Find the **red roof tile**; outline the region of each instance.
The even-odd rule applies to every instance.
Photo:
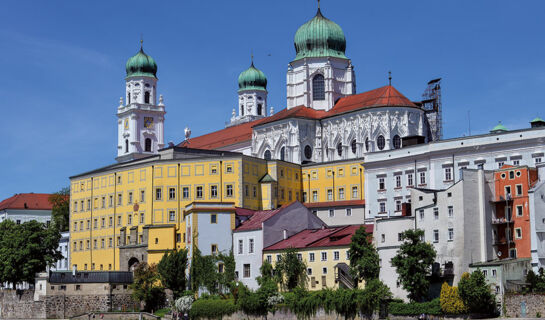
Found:
[[[332,115],[339,114],[364,108],[394,106],[413,107],[418,108],[415,104],[408,99],[392,86],[390,85],[362,93],[341,98],[329,112]]]
[[[310,229],[304,230],[288,238],[263,249],[265,251],[270,251],[283,250],[289,248],[295,248],[302,249],[300,248],[319,247],[342,246],[346,246],[350,244],[352,235],[363,225],[349,225],[350,226],[336,227],[332,227],[320,229]],[[367,232],[372,233],[373,231],[373,225],[364,225]]]
[[[290,118],[295,118],[316,119],[320,119],[326,116],[328,112],[321,110],[317,110],[304,106],[299,106],[289,109],[284,109],[273,115],[266,118],[262,119],[262,121],[253,125],[254,126]]]
[[[21,194],[17,194],[0,202],[0,210],[11,209],[17,209],[40,210],[52,210],[52,205],[48,200],[51,194],[33,193],[23,193]]]
[[[239,227],[234,230],[234,232],[243,231],[260,230],[262,227],[262,223],[281,211],[282,207],[274,210],[256,211],[251,217],[243,222]]]
[[[251,216],[257,211],[255,210],[238,207],[236,207],[235,210],[235,214],[239,216]]]
[[[346,200],[342,201],[336,201],[322,202],[318,202],[304,203],[304,205],[308,208],[315,208],[336,207],[357,206],[362,206],[362,208],[365,204],[365,200]]]

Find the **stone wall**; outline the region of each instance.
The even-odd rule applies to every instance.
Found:
[[[148,319],[155,320],[160,319],[160,317],[153,315],[149,313],[141,312],[105,312],[103,313],[94,313],[95,319],[99,319],[110,320],[131,320]],[[90,315],[91,314],[83,314],[78,316],[69,318],[72,320],[88,320]],[[91,318],[92,320],[92,315]]]
[[[34,301],[34,290],[23,290],[19,291],[11,290],[2,290],[0,293],[0,318],[5,319],[54,318],[68,318],[90,312],[106,312],[110,310],[123,310],[132,309],[135,304],[129,293],[106,295],[56,295],[40,296],[40,300]]]
[[[505,316],[512,317],[521,317],[536,318],[539,312],[540,316],[541,317],[545,316],[545,294],[505,294],[504,297],[504,306]],[[523,314],[523,304],[525,308],[525,314]]]

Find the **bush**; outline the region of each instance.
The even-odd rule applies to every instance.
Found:
[[[442,315],[441,309],[440,300],[441,299],[437,298],[429,302],[415,303],[404,303],[394,302],[390,303],[388,309],[390,314],[394,315],[407,316],[417,316],[422,314],[433,315]]]
[[[440,302],[442,311],[446,314],[450,314],[453,315],[466,313],[467,309],[464,304],[458,293],[458,288],[455,286],[451,286],[444,282],[442,286],[440,297]]]
[[[209,299],[198,299],[193,303],[191,307],[190,314],[191,319],[220,319],[224,316],[230,315],[236,312],[237,308],[233,300]]]
[[[458,285],[458,289],[459,295],[470,312],[474,313],[491,315],[495,313],[496,309],[495,302],[495,297],[491,292],[490,287],[487,283],[482,272],[479,269],[470,274],[464,273]]]
[[[297,287],[291,292],[284,293],[284,300],[286,305],[289,309],[292,312],[296,315],[297,319],[302,320],[311,319],[317,312],[318,308],[322,306],[323,299],[321,299],[321,292],[319,291],[311,293],[303,288]]]

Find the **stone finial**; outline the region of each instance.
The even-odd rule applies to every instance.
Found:
[[[236,111],[234,107],[232,110],[232,118],[235,118],[236,116]]]
[[[274,114],[274,109],[271,105],[269,114],[270,116]]]
[[[123,106],[124,104],[123,97],[120,97],[119,100],[119,106]]]
[[[159,99],[159,105],[163,105],[164,103],[164,99],[162,94],[160,94]]]
[[[188,140],[189,140],[189,139],[191,135],[191,129],[187,127],[184,129],[185,139]]]

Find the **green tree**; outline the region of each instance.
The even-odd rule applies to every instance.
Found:
[[[408,298],[413,301],[422,301],[426,296],[429,289],[429,280],[427,276],[430,272],[431,266],[435,259],[436,255],[435,250],[431,244],[421,241],[425,231],[418,229],[409,229],[402,233],[402,238],[404,241],[397,253],[391,260],[392,265],[396,268],[398,274],[398,278],[403,288],[409,292]]]
[[[361,314],[367,318],[371,319],[375,311],[379,309],[381,303],[388,300],[392,298],[392,294],[389,288],[382,282],[378,279],[372,279],[367,281],[364,289],[359,291],[357,298],[358,302],[358,308]]]
[[[164,286],[172,291],[175,299],[180,298],[186,289],[186,272],[188,260],[187,255],[187,250],[184,249],[180,250],[173,250],[164,254],[157,267],[161,282]]]
[[[276,280],[280,283],[284,290],[290,291],[299,286],[304,288],[306,285],[307,276],[306,269],[306,265],[303,261],[298,258],[297,250],[293,248],[287,248],[281,256],[280,259],[276,264],[275,272]]]
[[[234,256],[232,250],[227,254],[219,254],[216,259],[218,263],[223,263],[223,268],[222,272],[218,274],[218,278],[219,292],[223,293],[227,292],[232,283],[234,283],[236,277],[235,273],[236,267]]]
[[[200,251],[196,246],[193,251],[193,254],[190,271],[191,277],[191,289],[196,292],[201,288],[206,288],[210,294],[214,294],[218,293],[218,274],[216,264],[216,258],[213,256],[203,256]]]
[[[379,261],[379,257],[376,249],[371,242],[372,234],[366,232],[365,227],[361,226],[352,237],[349,251],[351,271],[354,277],[356,282],[363,280],[367,281],[369,280],[378,278],[380,270]]]
[[[470,274],[464,273],[458,285],[458,292],[464,304],[472,313],[493,314],[495,311],[495,297],[491,292],[490,286],[486,282],[484,275],[479,269]]]
[[[32,220],[19,225],[10,220],[5,220],[0,225],[0,282],[10,282],[15,289],[16,284],[24,282],[33,283],[36,273],[45,271],[47,266],[62,258],[62,254],[58,250],[58,244],[61,236],[57,229],[52,227],[47,227],[45,224]]]
[[[133,299],[144,303],[144,311],[151,312],[156,310],[164,304],[165,298],[165,292],[159,280],[159,274],[157,270],[157,265],[153,264],[149,265],[145,262],[140,262],[134,270],[134,276],[133,283],[129,286],[132,290],[132,295]]]
[[[271,263],[270,263],[266,260],[265,260],[260,268],[260,273],[261,275],[256,278],[257,281],[259,285],[262,285],[262,282],[269,280],[274,280],[274,269]]]
[[[48,200],[52,205],[52,221],[59,231],[62,232],[69,231],[69,204],[70,190],[67,186],[59,191],[50,195]]]

